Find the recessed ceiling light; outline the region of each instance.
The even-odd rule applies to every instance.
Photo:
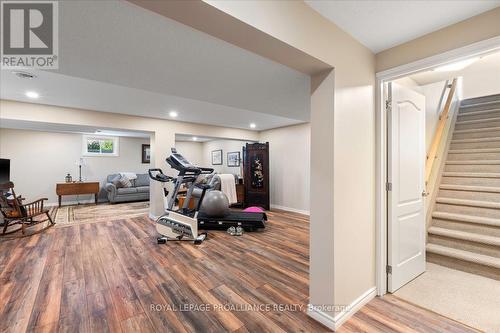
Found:
[[[197,141],[198,139],[198,138],[194,136],[195,137],[192,137],[193,142],[194,141]]]
[[[36,75],[27,72],[17,71],[16,71],[11,72],[19,78],[24,79],[33,79],[37,77]]]
[[[179,115],[178,114],[176,111],[170,111],[169,114],[170,117],[175,118]]]
[[[254,123],[250,123],[249,127],[250,125],[250,128],[256,128],[256,124]]]
[[[24,94],[29,98],[35,99],[39,98],[39,94],[36,92],[32,91],[28,91]]]
[[[475,57],[475,58],[466,59],[464,60],[440,66],[434,69],[434,71],[440,72],[457,71],[465,68],[480,59],[479,57]]]

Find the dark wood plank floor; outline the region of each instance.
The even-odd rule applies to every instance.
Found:
[[[157,246],[155,226],[147,217],[54,228],[27,238],[11,240],[0,239],[0,331],[5,332],[238,332],[327,332],[326,328],[308,317],[305,312],[308,299],[308,219],[299,215],[281,212],[269,214],[270,220],[268,228],[263,232],[245,234],[241,237],[232,237],[223,232],[210,232],[210,238],[198,247],[188,243],[173,243]],[[344,325],[338,332],[472,332],[464,326],[390,296],[373,300]],[[297,307],[279,311],[272,304],[291,304]],[[189,310],[189,304],[198,308]],[[251,308],[257,311],[242,311]]]

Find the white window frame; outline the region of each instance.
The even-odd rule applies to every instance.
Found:
[[[89,156],[110,157],[115,157],[119,156],[119,137],[108,136],[100,135],[83,135],[82,138],[82,155],[85,156]],[[92,152],[88,152],[87,147],[87,143],[89,139],[100,140],[113,140],[113,146],[114,150],[113,153]]]

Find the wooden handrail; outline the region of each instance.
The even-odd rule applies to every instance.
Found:
[[[439,121],[436,130],[429,152],[427,156],[426,164],[425,177],[425,182],[427,186],[430,177],[434,162],[437,157],[437,153],[442,137],[450,109],[451,105],[455,92],[457,83],[457,79],[455,77],[452,82],[450,90],[443,110],[439,117]]]

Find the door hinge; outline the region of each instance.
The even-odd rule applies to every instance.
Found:
[[[392,104],[390,100],[386,100],[385,105],[386,110],[390,110]]]
[[[386,267],[386,273],[388,274],[392,274],[392,266],[388,265]]]
[[[386,185],[386,191],[392,191],[392,184],[391,182],[387,182]]]

